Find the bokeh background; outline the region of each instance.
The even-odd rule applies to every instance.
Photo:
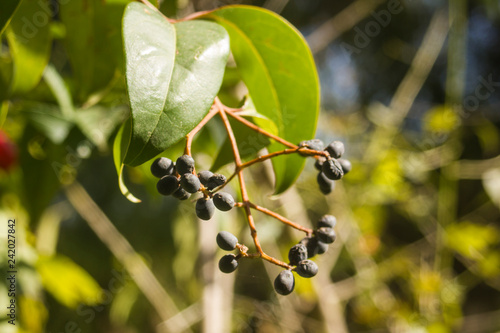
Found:
[[[127,170],[126,179],[132,192],[144,201],[134,205],[120,193],[112,155],[113,137],[128,113],[120,39],[120,22],[126,0],[31,1],[36,14],[46,3],[52,10],[45,25],[35,25],[38,39],[50,38],[49,65],[36,85],[12,81],[16,48],[3,33],[0,56],[1,144],[0,197],[0,268],[7,272],[7,219],[16,218],[17,253],[17,326],[7,324],[7,280],[0,282],[0,332],[317,332],[452,332],[483,333],[500,332],[500,2],[495,0],[367,0],[345,1],[309,0],[274,0],[258,1],[164,0],[158,5],[169,17],[183,17],[193,12],[231,4],[258,5],[281,14],[304,34],[314,54],[321,82],[322,104],[317,137],[325,141],[342,140],[346,146],[346,157],[352,161],[353,169],[336,187],[332,194],[324,197],[317,188],[313,163],[309,160],[296,186],[277,198],[271,197],[273,180],[269,164],[248,169],[248,186],[252,200],[304,225],[311,225],[325,213],[336,215],[338,240],[317,260],[320,270],[314,279],[297,278],[295,292],[287,297],[277,296],[271,284],[280,269],[259,260],[245,260],[234,274],[220,274],[216,263],[223,253],[215,247],[215,236],[219,230],[232,231],[243,243],[252,244],[242,211],[216,214],[210,222],[196,220],[193,204],[162,197],[155,193],[155,180],[149,173],[149,164]],[[257,228],[265,251],[279,258],[286,258],[288,249],[303,236],[263,215],[257,215]],[[224,138],[221,123],[214,120],[200,133],[192,148],[199,167],[208,170]],[[236,102],[242,87],[228,70],[221,94]],[[57,114],[72,106],[82,115],[78,126],[66,124]],[[163,154],[174,158],[182,153],[182,146],[173,147]],[[44,57],[35,51],[23,66]],[[231,164],[219,171],[230,176]]]

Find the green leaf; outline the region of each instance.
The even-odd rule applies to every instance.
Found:
[[[85,270],[70,259],[61,255],[48,258],[41,257],[37,264],[37,270],[40,275],[42,283],[46,290],[50,292],[60,303],[70,308],[76,308],[79,304],[92,305],[99,304],[102,300],[103,293],[99,285]]]
[[[215,23],[203,21],[188,21],[171,25],[163,15],[139,3],[132,3],[126,8],[123,25],[123,33],[125,46],[127,83],[132,115],[132,134],[129,146],[125,156],[125,164],[137,166],[152,158],[180,140],[201,121],[210,108],[221,84],[229,51],[229,39],[225,30]]]
[[[10,0],[8,1],[1,1],[0,4],[0,35],[1,35],[6,27],[9,23],[11,19],[19,5],[21,1],[22,0]]]
[[[59,108],[53,105],[38,103],[26,103],[22,110],[23,112],[35,128],[42,133],[55,144],[61,144],[67,137],[73,125],[73,123],[67,120],[61,113]]]
[[[49,60],[52,38],[50,32],[51,11],[47,0],[24,0],[21,4],[13,17],[9,26],[6,32],[8,42],[14,65],[13,75],[10,89],[12,93],[26,93],[35,87],[41,79],[44,70]]]
[[[131,123],[129,119],[121,126],[114,141],[113,148],[113,157],[115,166],[118,176],[119,187],[122,194],[130,201],[134,203],[138,203],[142,201],[135,197],[128,189],[124,181],[123,176],[124,169],[125,165],[123,163],[125,153],[126,153],[130,138],[130,133]]]
[[[90,94],[106,88],[110,82],[115,77],[117,70],[121,69],[123,62],[123,47],[121,37],[121,22],[124,9],[129,0],[114,0],[110,1],[94,0],[70,0],[60,4],[60,16],[66,30],[65,47],[68,54],[77,90],[75,100],[81,102],[87,99]]]
[[[45,69],[43,76],[46,83],[56,99],[61,111],[62,115],[68,120],[72,120],[74,116],[74,108],[72,98],[70,93],[63,79],[54,67],[50,63]]]
[[[267,10],[249,6],[228,6],[207,14],[205,18],[211,19],[222,25],[230,33],[231,49],[244,82],[247,87],[258,112],[270,119],[277,125],[279,136],[295,144],[302,140],[314,137],[319,110],[319,84],[317,72],[311,52],[302,35],[289,23],[279,16]],[[283,192],[291,186],[300,173],[304,165],[305,159],[295,154],[272,159],[276,180],[275,194]],[[283,149],[282,145],[274,143],[269,148],[270,152]]]
[[[123,123],[127,115],[128,108],[122,106],[114,107],[109,107],[95,106],[88,109],[83,109],[75,111],[76,123],[82,132],[91,142],[97,146],[100,151],[106,151],[108,148],[108,140],[119,124]]]

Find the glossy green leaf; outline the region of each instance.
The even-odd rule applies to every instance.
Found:
[[[311,52],[301,34],[290,24],[281,17],[269,11],[260,8],[248,6],[228,6],[209,13],[205,17],[214,20],[225,28],[230,36],[232,52],[244,82],[247,87],[258,112],[270,119],[276,124],[279,136],[295,144],[302,140],[314,137],[319,110],[319,84],[317,72]],[[304,165],[305,159],[296,155],[287,155],[273,159],[273,165],[276,178],[276,194],[281,193],[294,183]],[[282,145],[274,143],[268,149],[275,151],[283,149]],[[265,128],[266,124],[258,124]]]
[[[23,0],[6,31],[7,38],[14,65],[13,71],[13,75],[10,89],[12,94],[19,93],[26,93],[35,87],[41,79],[44,70],[49,60],[52,39],[50,31],[50,24],[52,14],[47,0]]]
[[[70,0],[60,4],[60,16],[66,30],[65,47],[69,57],[71,68],[75,78],[76,95],[75,100],[82,103],[94,92],[105,89],[121,68],[123,61],[123,48],[121,36],[121,24],[124,8],[131,0],[112,0],[108,1],[96,0]]]
[[[21,0],[11,0],[7,1],[1,1],[0,4],[0,35],[1,35],[6,27],[9,23],[16,10],[21,2]]]
[[[123,178],[123,174],[125,166],[123,162],[128,145],[130,140],[131,124],[130,119],[121,126],[115,138],[113,146],[113,157],[115,166],[118,176],[119,189],[124,196],[130,201],[134,203],[138,203],[142,201],[135,197],[128,189],[125,183]]]
[[[159,13],[139,3],[130,3],[126,10],[123,25],[126,60],[126,76],[132,115],[132,133],[130,143],[124,161],[127,165],[137,166],[152,158],[180,140],[201,121],[208,111],[220,87],[229,51],[229,39],[225,30],[219,24],[203,21],[187,21],[172,25]]]

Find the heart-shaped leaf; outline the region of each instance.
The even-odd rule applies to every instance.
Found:
[[[295,144],[302,140],[312,138],[315,133],[319,109],[319,81],[312,54],[303,37],[292,25],[279,16],[267,10],[249,6],[228,6],[209,13],[203,17],[214,20],[225,28],[230,35],[232,52],[241,75],[258,112],[273,121],[277,127],[279,136]],[[275,194],[283,192],[293,184],[304,166],[304,157],[289,155],[272,159],[276,181]],[[283,149],[282,145],[274,143],[269,146],[270,152]],[[257,121],[257,123],[268,131],[273,131]]]
[[[220,88],[229,51],[229,36],[221,26],[212,22],[202,21],[192,21],[170,24],[163,15],[141,4],[133,2],[128,5],[125,12],[123,24],[123,32],[126,60],[126,76],[132,115],[132,130],[129,144],[123,163],[133,166],[140,165],[163,151],[180,140],[201,121],[210,108]]]

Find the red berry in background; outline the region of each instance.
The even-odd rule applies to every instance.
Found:
[[[6,136],[4,132],[0,130],[0,168],[4,170],[9,171],[17,162],[17,149],[15,144]]]

